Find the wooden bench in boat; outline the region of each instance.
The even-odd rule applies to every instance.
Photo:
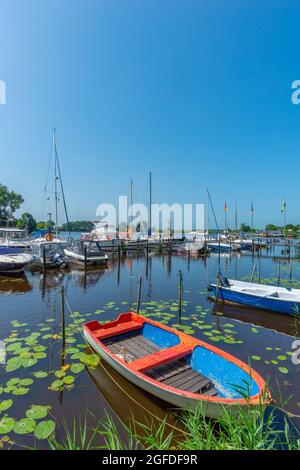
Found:
[[[141,324],[137,322],[133,321],[127,321],[127,322],[116,324],[115,326],[107,328],[100,328],[97,330],[93,331],[93,335],[95,335],[97,339],[101,341],[104,339],[131,332],[137,330],[141,329]]]
[[[131,363],[131,369],[143,372],[149,369],[168,363],[173,360],[176,360],[187,355],[192,353],[192,349],[185,345],[180,344],[175,346],[164,349],[150,355],[141,358],[136,360]]]

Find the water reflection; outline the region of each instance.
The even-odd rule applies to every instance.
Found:
[[[17,277],[12,277],[0,276],[0,294],[11,294],[13,293],[18,294],[22,294],[31,291],[33,287],[31,283],[29,281],[26,275],[27,274],[23,274]]]

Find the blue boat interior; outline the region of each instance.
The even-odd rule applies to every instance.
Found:
[[[164,384],[190,392],[235,399],[254,396],[260,391],[254,379],[240,367],[206,348],[201,346],[196,346],[192,353],[178,359],[171,358],[169,362],[159,366],[152,366],[143,373]],[[173,347],[180,344],[180,338],[174,333],[146,322],[137,330],[107,338],[101,342],[126,362],[130,362]]]

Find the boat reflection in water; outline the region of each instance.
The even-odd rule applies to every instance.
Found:
[[[177,441],[185,436],[179,432],[184,427],[175,418],[174,414],[168,414],[166,419],[166,413],[172,406],[129,382],[108,365],[105,361],[101,360],[101,364],[95,368],[88,368],[90,376],[106,401],[120,421],[126,426],[132,429],[135,425],[135,432],[139,435],[149,434],[149,429],[142,428],[144,426],[150,428],[152,432],[158,429],[162,421],[166,421],[165,432],[165,436],[172,432]]]
[[[299,336],[300,332],[300,322],[292,316],[283,316],[282,314],[248,307],[241,305],[219,302],[218,308],[218,312],[221,312],[225,317],[247,323],[266,328],[292,336]],[[213,313],[215,314],[216,310],[215,305],[213,307]]]
[[[0,294],[10,294],[14,293],[21,294],[31,291],[33,288],[32,284],[29,281],[26,275],[24,273],[16,277],[8,277],[0,275]]]

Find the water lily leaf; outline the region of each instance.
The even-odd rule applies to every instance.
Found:
[[[10,417],[6,416],[5,416],[0,419],[0,434],[7,434],[12,431],[13,428],[15,423],[14,419]]]
[[[36,405],[32,405],[30,409],[26,411],[26,416],[27,418],[36,419],[41,419],[47,416],[48,412],[50,408],[49,406]]]
[[[23,367],[27,368],[31,367],[37,363],[37,359],[35,358],[26,358],[24,359],[23,359],[22,363]]]
[[[22,365],[22,359],[18,357],[13,357],[15,358],[10,358],[7,362],[5,369],[7,372],[11,372],[16,370],[20,368]]]
[[[48,376],[48,373],[44,371],[37,371],[32,374],[37,378],[40,379],[44,378]]]
[[[99,357],[95,355],[84,354],[80,359],[80,361],[89,366],[94,367],[98,365],[100,361]]]
[[[0,412],[5,411],[11,407],[13,403],[14,402],[10,399],[6,400],[4,400],[0,402]]]
[[[32,384],[33,382],[33,380],[29,378],[23,378],[25,379],[21,379],[19,383],[20,386],[28,386]]]
[[[63,382],[68,385],[72,384],[74,381],[75,380],[73,376],[69,375],[70,376],[67,376],[63,378]]]
[[[82,372],[83,371],[85,367],[84,364],[80,363],[76,363],[71,366],[71,370],[72,372],[77,374],[78,373]]]
[[[29,392],[29,388],[23,387],[17,387],[12,391],[13,395],[18,396],[24,395],[28,393]]]
[[[16,434],[22,434],[20,435],[32,433],[33,432],[36,425],[36,424],[35,420],[28,418],[24,418],[17,422],[15,422],[13,429]]]
[[[287,359],[287,356],[283,355],[279,355],[278,357],[277,355],[277,359],[281,361],[283,361]]]
[[[57,370],[54,374],[57,378],[61,379],[62,378],[66,375],[65,371],[61,370]]]
[[[37,359],[42,359],[47,357],[47,354],[44,352],[37,352],[33,354],[33,357]]]
[[[7,381],[6,386],[9,387],[15,386],[15,385],[19,384],[20,380],[20,378],[15,377],[17,378],[13,378]]]
[[[61,380],[56,380],[52,382],[50,388],[53,390],[58,390],[60,389],[64,386],[64,382]]]
[[[289,372],[288,368],[284,367],[278,367],[278,369],[281,373],[286,374]]]
[[[256,361],[262,360],[261,359],[261,357],[256,355],[252,355],[251,358]]]
[[[54,432],[55,428],[55,422],[52,420],[47,420],[38,423],[34,430],[34,436],[38,439],[46,439]]]
[[[10,352],[18,350],[22,347],[22,343],[20,342],[16,343],[16,342],[12,344],[11,344],[6,347],[6,350]]]

